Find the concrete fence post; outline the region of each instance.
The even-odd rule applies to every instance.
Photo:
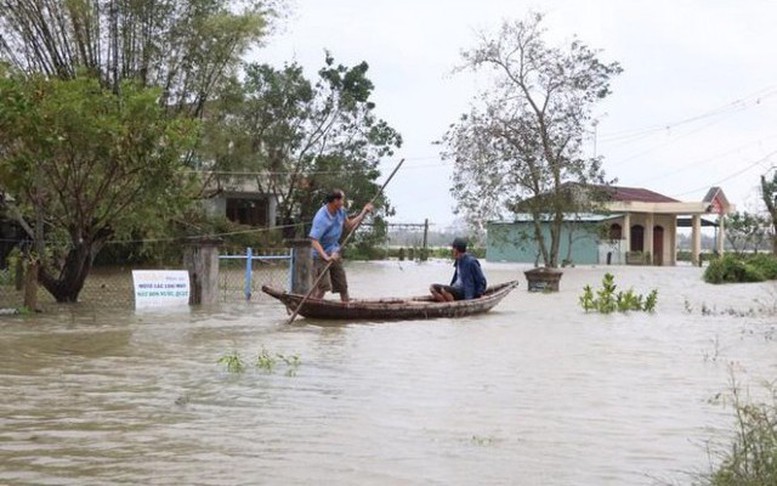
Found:
[[[311,290],[313,279],[313,262],[311,241],[308,239],[293,239],[286,242],[292,248],[292,259],[291,292],[298,294],[305,295]]]
[[[219,247],[222,243],[221,239],[204,238],[187,241],[184,253],[184,265],[189,273],[190,285],[189,305],[210,305],[218,302],[219,260]]]

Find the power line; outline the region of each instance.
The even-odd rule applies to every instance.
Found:
[[[693,134],[722,121],[723,120],[714,120],[709,123],[695,129],[689,132],[684,133],[671,140],[655,145],[635,154],[629,156],[614,163],[608,165],[616,167],[647,154],[672,144],[685,137]]]
[[[769,137],[757,139],[735,147],[727,151],[718,153],[701,159],[696,160],[690,163],[686,164],[675,170],[669,171],[647,179],[642,180],[642,184],[652,181],[661,179],[679,173],[706,162],[725,156],[743,149],[751,145],[760,143],[766,140],[777,138],[777,134],[776,134]]]
[[[643,137],[659,131],[669,130],[675,128],[707,118],[716,116],[730,112],[738,112],[753,106],[753,105],[748,106],[748,100],[754,97],[754,105],[758,105],[764,100],[769,98],[777,94],[777,85],[773,85],[762,89],[743,97],[698,115],[693,116],[670,123],[655,125],[643,128],[626,130],[604,134],[598,140],[602,142],[608,142],[637,137]]]
[[[772,156],[777,153],[776,149],[765,156],[757,160],[743,169],[735,172],[717,181],[708,184],[702,187],[673,195],[676,196],[681,196],[697,192],[703,190],[709,189],[709,187],[716,186],[722,183],[732,179],[748,171],[754,167],[768,160]]]
[[[243,176],[258,177],[277,176],[297,174],[306,176],[317,175],[338,175],[351,173],[352,169],[343,169],[332,171],[265,171],[261,170],[257,171],[237,170],[233,171],[227,170],[198,170],[193,169],[185,171],[186,173],[207,174],[230,176]],[[411,165],[405,166],[403,170],[421,169],[435,167],[442,167],[452,164],[446,161],[442,161],[434,164]],[[409,158],[406,160],[426,160],[436,158],[434,157],[424,157],[420,158]]]

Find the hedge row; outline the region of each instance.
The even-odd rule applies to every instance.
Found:
[[[765,253],[749,255],[740,255],[728,253],[721,257],[711,260],[704,273],[703,277],[706,282],[715,284],[726,283],[753,282],[760,282],[768,280],[777,280],[777,256]]]

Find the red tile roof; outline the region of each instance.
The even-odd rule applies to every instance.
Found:
[[[658,193],[646,189],[620,186],[609,186],[605,188],[611,195],[611,201],[632,202],[648,202],[653,203],[676,202],[680,202],[680,201]]]

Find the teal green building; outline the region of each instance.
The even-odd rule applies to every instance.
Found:
[[[609,238],[610,222],[619,219],[622,215],[577,215],[567,218],[562,228],[559,257],[560,263],[573,264],[593,264],[606,263],[617,264],[622,263],[623,255],[620,238]],[[542,257],[534,238],[534,224],[527,215],[518,215],[519,218],[511,222],[488,222],[487,230],[486,260],[492,262],[509,262],[543,264]],[[548,248],[550,247],[550,226],[548,222],[541,222],[541,232]]]
[[[701,230],[703,226],[716,227],[716,250],[722,255],[725,238],[725,216],[736,210],[719,187],[711,187],[701,201],[683,202],[644,188],[616,186],[602,186],[608,196],[600,214],[564,214],[558,258],[560,264],[594,264],[671,266],[677,264],[677,227],[691,227],[691,261],[695,265],[701,261]],[[534,225],[529,214],[518,213],[512,222],[490,222],[487,226],[486,260],[494,262],[514,262],[544,265],[534,234]],[[548,248],[550,244],[550,220],[548,214],[548,219],[540,222],[542,235]],[[716,218],[712,222],[704,218]]]

